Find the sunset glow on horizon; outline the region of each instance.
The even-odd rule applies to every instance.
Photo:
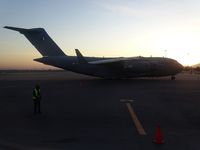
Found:
[[[4,29],[3,26],[12,26],[26,28],[34,28],[41,27],[45,29],[50,36],[67,55],[75,55],[74,49],[78,48],[84,56],[111,57],[128,57],[141,56],[148,57],[152,56],[159,57],[168,57],[176,60],[186,66],[194,65],[200,63],[200,1],[196,0],[143,0],[139,1],[125,0],[63,0],[55,1],[51,0],[41,1],[29,1],[23,0],[19,1],[3,0],[0,3],[0,16],[1,20],[0,25],[0,58],[0,69],[54,69],[53,67],[47,66],[37,62],[33,61],[33,59],[42,57],[30,42],[20,33]]]

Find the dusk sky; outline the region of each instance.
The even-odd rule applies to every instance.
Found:
[[[44,28],[52,38],[67,55],[75,55],[74,49],[77,48],[86,56],[116,56],[123,57],[143,56],[147,57],[151,56],[160,57],[166,56],[175,59],[184,65],[192,65],[200,62],[200,0],[34,0],[0,0],[0,69],[42,69],[51,67],[32,61],[32,59],[41,57],[40,53],[36,50],[22,34],[2,28],[5,26],[10,26],[26,28],[35,28],[40,27]]]

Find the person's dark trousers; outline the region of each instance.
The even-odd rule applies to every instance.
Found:
[[[40,101],[35,101],[34,104],[34,114],[41,113],[40,106]]]

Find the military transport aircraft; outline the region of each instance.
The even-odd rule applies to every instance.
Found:
[[[77,48],[75,51],[77,56],[69,56],[64,53],[50,37],[47,33],[43,28],[36,28],[28,29],[20,28],[5,26],[4,28],[10,29],[19,32],[24,35],[41,54],[43,57],[35,59],[33,60],[42,63],[60,68],[74,72],[108,79],[132,78],[135,77],[150,77],[171,76],[174,80],[176,74],[182,71],[183,66],[175,60],[169,58],[159,57],[129,57],[127,58],[123,57],[111,58],[89,57],[84,57]]]

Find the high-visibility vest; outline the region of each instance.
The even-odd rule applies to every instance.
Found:
[[[40,89],[37,90],[36,87],[33,92],[33,100],[35,100],[40,97]]]

